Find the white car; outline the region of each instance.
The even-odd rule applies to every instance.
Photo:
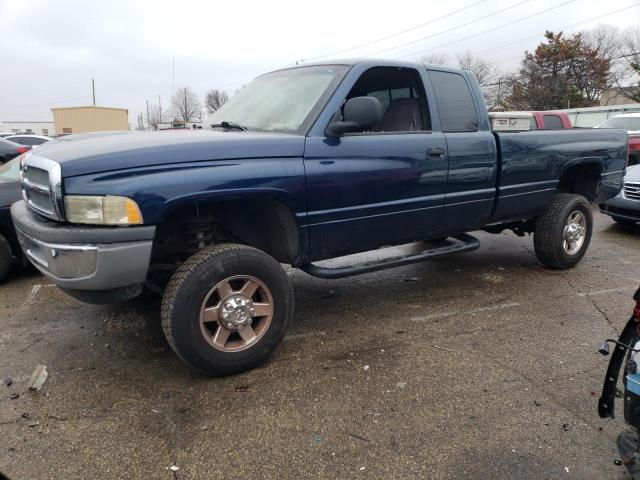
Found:
[[[52,140],[50,137],[40,135],[26,134],[13,134],[15,135],[5,137],[5,139],[24,146],[34,147],[42,144]]]
[[[634,225],[640,222],[640,165],[636,165],[628,168],[624,180],[624,185],[617,196],[604,202],[600,207],[601,212],[612,217],[617,222],[623,224]]]
[[[631,135],[636,135],[640,134],[640,111],[635,113],[627,113],[614,116],[595,126],[595,128],[607,128],[624,129]]]

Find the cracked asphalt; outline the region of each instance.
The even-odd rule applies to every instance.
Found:
[[[532,238],[479,233],[482,245],[479,251],[339,281],[325,281],[291,271],[297,301],[295,318],[284,342],[269,363],[256,370],[223,379],[206,379],[183,366],[164,341],[159,323],[159,302],[151,300],[108,306],[85,305],[65,295],[33,270],[15,274],[0,287],[0,377],[14,380],[10,387],[0,383],[0,471],[12,479],[141,478],[150,479],[255,478],[593,479],[623,478],[623,467],[616,466],[615,436],[624,428],[623,418],[600,420],[595,410],[608,360],[594,353],[599,340],[618,334],[631,313],[633,292],[640,283],[640,228],[623,228],[596,212],[596,229],[589,253],[578,267],[570,271],[545,270],[534,258]],[[37,364],[46,365],[50,375],[40,392],[27,391],[28,379]]]

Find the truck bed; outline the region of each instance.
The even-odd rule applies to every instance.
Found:
[[[523,216],[530,217],[533,213],[541,211],[553,196],[558,186],[559,180],[564,172],[578,162],[591,164],[602,172],[602,182],[599,196],[606,194],[606,190],[615,194],[622,186],[626,163],[626,133],[619,130],[597,129],[570,129],[565,130],[543,130],[519,132],[495,133],[499,162],[495,206],[491,221],[493,222],[519,219]]]

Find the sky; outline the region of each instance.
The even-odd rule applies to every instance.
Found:
[[[447,2],[428,0],[410,0],[398,2],[329,0],[314,2],[291,0],[217,2],[210,0],[56,0],[0,0],[0,121],[51,121],[50,107],[91,105],[91,78],[95,79],[96,105],[127,108],[131,125],[135,127],[137,114],[145,111],[146,101],[168,107],[173,90],[188,85],[202,98],[208,89],[219,88],[232,93],[259,74],[303,61],[358,57],[416,59],[422,55],[446,53],[452,56],[467,51],[493,61],[506,72],[516,69],[524,51],[535,49],[545,30],[574,32],[607,23],[622,29],[640,23],[640,0],[451,0]]]

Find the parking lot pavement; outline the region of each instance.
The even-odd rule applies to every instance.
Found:
[[[297,304],[295,317],[283,344],[268,364],[251,372],[222,379],[206,379],[184,367],[165,342],[159,324],[159,302],[139,301],[113,306],[89,306],[71,299],[33,271],[15,276],[0,288],[0,375],[13,378],[12,386],[0,385],[0,470],[12,479],[89,478],[282,478],[432,478],[579,479],[622,478],[622,467],[615,466],[615,436],[623,427],[622,418],[604,421],[597,417],[596,408],[607,360],[594,352],[597,342],[620,331],[632,309],[631,295],[640,282],[640,229],[620,227],[596,213],[596,231],[589,254],[577,269],[563,272],[544,269],[535,261],[531,237],[480,234],[483,245],[477,252],[339,281],[325,281],[292,272]],[[37,364],[46,365],[50,376],[39,393],[26,390],[31,373]]]

